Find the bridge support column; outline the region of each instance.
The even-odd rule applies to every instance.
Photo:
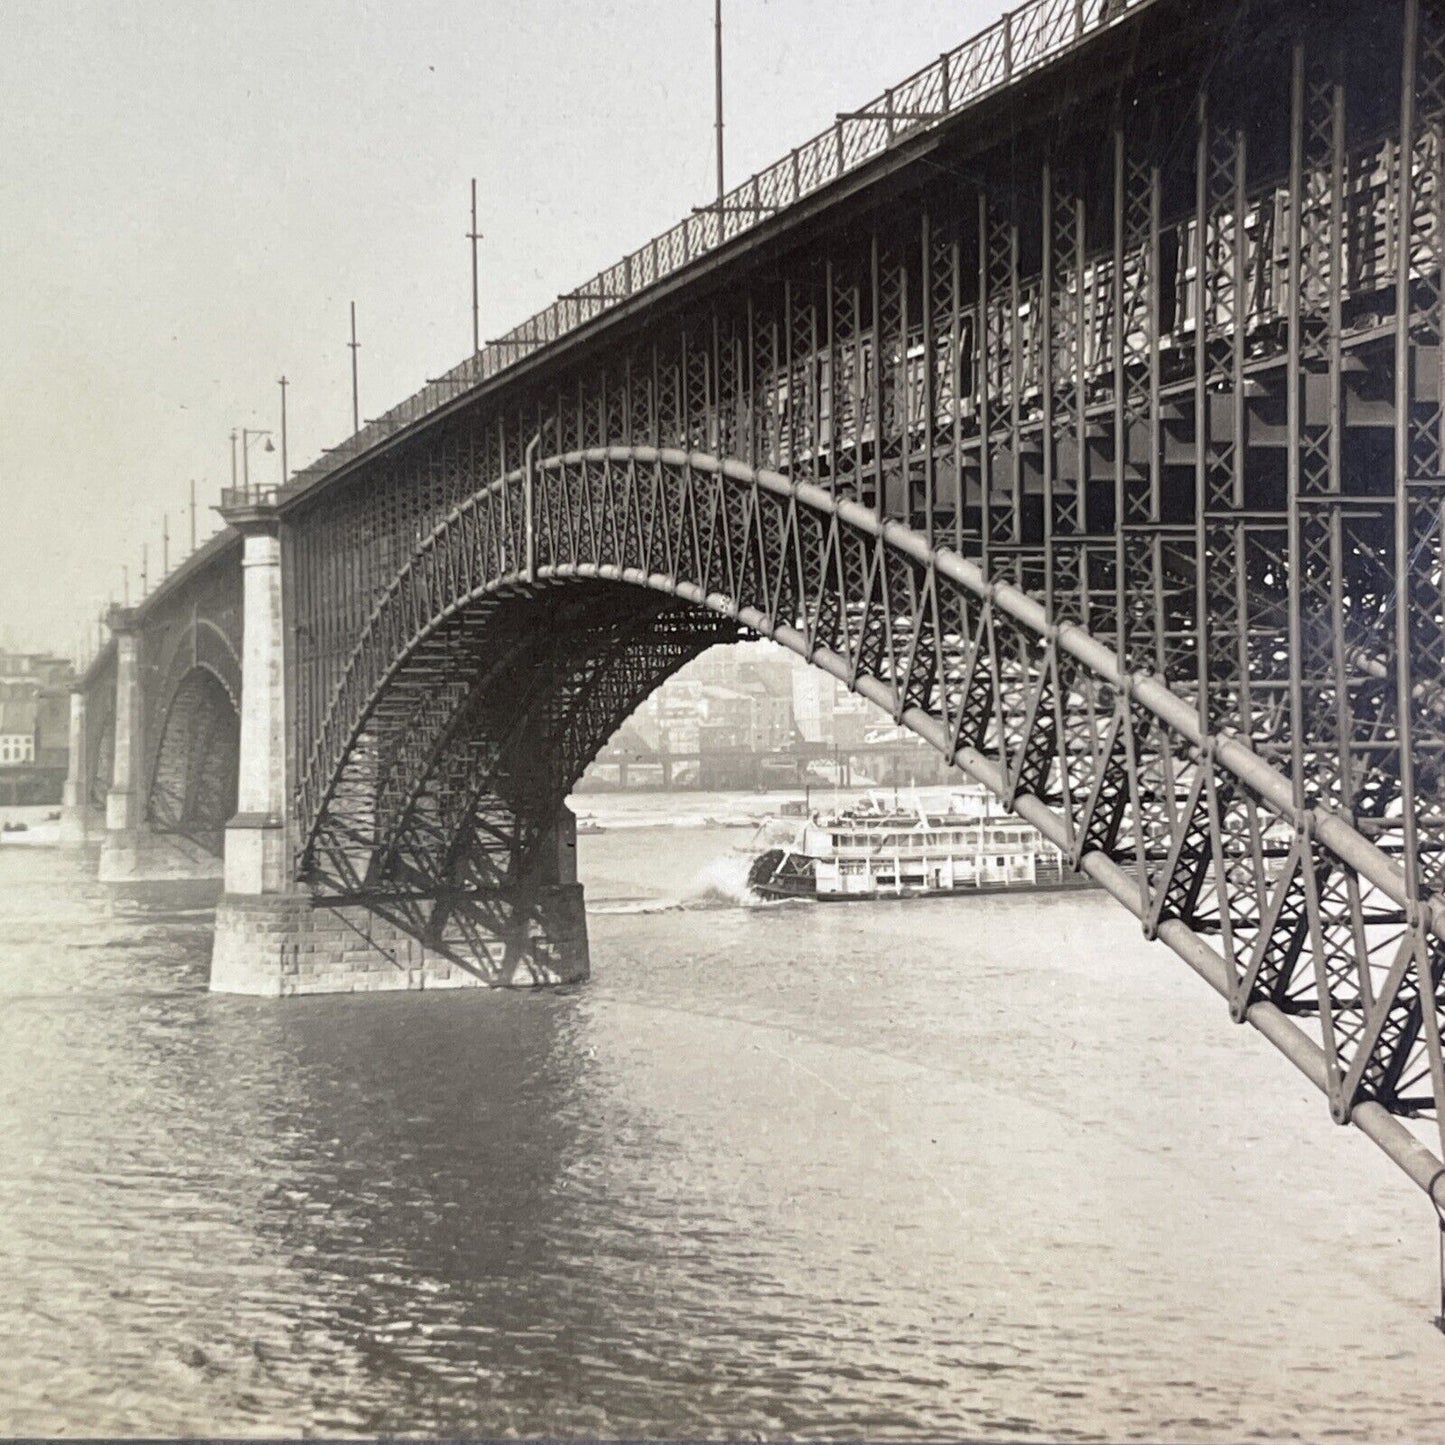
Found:
[[[62,842],[76,844],[88,841],[97,822],[90,807],[89,786],[91,763],[87,749],[87,720],[88,698],[84,690],[78,687],[71,690],[70,699],[68,771],[63,789],[59,836]]]
[[[224,831],[223,894],[217,905],[210,979],[211,991],[279,996],[288,961],[293,971],[303,947],[314,948],[307,940],[311,898],[291,881],[286,836],[284,613],[282,603],[280,521],[275,504],[247,497],[221,509],[224,519],[243,534],[243,624],[237,810]]]
[[[106,620],[116,641],[116,664],[115,731],[111,780],[106,799],[105,815],[108,834],[132,831],[140,825],[142,804],[139,792],[144,757],[142,692],[139,672],[141,638],[135,610],[112,607]]]
[[[243,535],[243,633],[237,812],[226,828],[224,851],[225,892],[229,895],[257,896],[291,891],[285,822],[287,802],[285,745],[286,715],[280,528],[276,505],[253,501],[223,510],[224,518]]]

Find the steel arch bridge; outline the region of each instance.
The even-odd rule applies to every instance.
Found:
[[[1354,1121],[1443,1206],[1445,1199],[1445,280],[1445,7],[1434,0],[1036,0],[442,378],[275,494],[227,497],[247,558],[237,817],[279,838],[282,882],[323,908],[368,910],[436,954],[477,970],[525,884],[552,883],[561,800],[620,721],[668,675],[708,646],[746,634],[770,637],[869,698],[1037,826],[1314,1081],[1338,1121]],[[222,732],[217,690],[196,680],[166,704],[192,739]],[[257,676],[281,679],[276,703],[248,722]],[[206,566],[165,594],[194,611]],[[206,564],[235,569],[236,546]]]
[[[238,568],[214,565],[195,569],[188,579],[151,599],[139,624],[142,639],[139,801],[141,817],[150,834],[179,836],[219,859],[225,826],[235,812],[239,756],[239,715],[242,684],[240,594]]]

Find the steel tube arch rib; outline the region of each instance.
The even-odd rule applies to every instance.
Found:
[[[1400,1117],[1441,1114],[1438,973],[1445,933],[1442,899],[1412,900],[1403,867],[1328,807],[1300,803],[1288,778],[1239,737],[1205,731],[1197,708],[1151,674],[1126,671],[1115,652],[1076,623],[1053,624],[1041,603],[967,558],[932,546],[923,534],[808,482],[700,452],[620,444],[571,451],[513,471],[458,507],[423,541],[375,607],[335,693],[297,792],[309,867],[316,867],[315,844],[339,801],[333,782],[404,660],[449,620],[494,598],[534,595],[584,579],[649,588],[735,620],[827,670],[919,734],[1043,832],[1197,972],[1325,1093],[1335,1118],[1355,1122],[1422,1188],[1442,1199],[1439,1155]],[[1354,976],[1369,982],[1362,997],[1346,998],[1336,977],[1337,1011],[1359,1010],[1365,1026],[1351,1035],[1331,1028],[1331,1009],[1300,1009],[1291,988],[1261,975],[1279,930],[1297,930],[1297,921],[1279,905],[1307,858],[1355,877],[1366,901]],[[1226,826],[1225,796],[1250,800],[1268,854],[1256,897],[1243,906],[1229,894],[1229,861],[1252,843]],[[1323,965],[1321,947],[1305,938],[1292,967],[1308,976]],[[533,516],[535,558],[514,519]]]

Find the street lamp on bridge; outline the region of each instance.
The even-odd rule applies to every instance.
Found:
[[[280,397],[280,459],[282,487],[289,481],[287,417],[287,388],[289,384],[287,377],[283,374],[279,379]]]
[[[242,427],[239,431],[234,428],[231,433],[231,469],[232,489],[235,490],[237,483],[237,441],[240,440],[240,455],[241,485],[243,490],[249,493],[249,447],[252,441],[262,437],[266,438],[264,448],[265,452],[275,452],[275,447],[271,439],[272,434],[269,429],[255,429]]]

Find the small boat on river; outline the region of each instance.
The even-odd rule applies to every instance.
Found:
[[[763,826],[756,841],[764,845],[749,870],[748,887],[762,898],[837,901],[966,895],[1090,886],[1088,880],[1070,872],[1060,851],[1032,825],[1000,809],[983,793],[958,789],[941,805],[905,804],[876,792],[842,811],[776,817]]]

